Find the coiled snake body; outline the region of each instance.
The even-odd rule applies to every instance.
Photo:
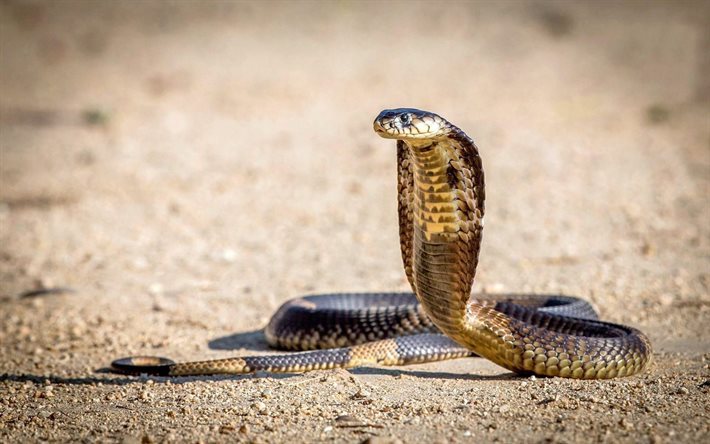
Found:
[[[397,140],[399,233],[404,269],[415,294],[359,294],[310,296],[287,302],[273,317],[265,331],[270,345],[295,350],[316,350],[278,355],[253,356],[196,362],[175,363],[162,357],[130,357],[114,361],[111,367],[122,372],[167,375],[191,375],[225,373],[246,373],[256,371],[293,372],[340,367],[349,368],[368,364],[395,365],[440,360],[477,354],[517,373],[591,379],[600,379],[631,375],[642,370],[651,359],[651,347],[648,338],[635,328],[599,321],[592,307],[577,298],[543,295],[471,295],[471,289],[478,260],[483,224],[485,191],[482,164],[476,145],[463,131],[436,114],[425,111],[404,108],[382,111],[374,121],[375,132],[383,137]]]

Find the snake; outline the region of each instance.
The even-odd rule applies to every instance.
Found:
[[[264,331],[268,345],[292,352],[177,363],[167,358],[152,356],[133,356],[112,361],[111,368],[124,373],[175,376],[272,372],[294,372],[373,365],[403,365],[478,355],[516,374],[583,379],[606,379],[638,374],[651,362],[652,350],[648,336],[633,327],[602,321],[592,306],[580,298],[560,295],[471,293],[483,237],[485,191],[482,162],[477,145],[465,132],[436,113],[412,108],[384,109],[374,120],[374,132],[383,138],[396,140],[398,206],[400,248],[406,277],[413,291],[409,293],[366,293],[313,295],[297,298],[283,304],[272,317]]]

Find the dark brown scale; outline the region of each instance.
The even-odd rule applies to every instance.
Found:
[[[398,293],[384,293],[382,294],[364,294],[340,295],[336,298],[329,296],[308,296],[282,306],[271,319],[265,331],[269,345],[277,349],[292,350],[306,350],[316,348],[330,348],[340,343],[355,345],[379,339],[384,339],[404,334],[411,334],[435,331],[429,319],[422,319],[415,329],[408,320],[413,316],[421,316],[418,305],[406,294]],[[310,342],[308,338],[321,338]],[[293,337],[301,338],[294,342]]]
[[[447,173],[448,184],[452,189],[456,187],[460,180],[457,176],[460,175],[460,174],[453,165],[449,164],[447,168],[446,175]]]

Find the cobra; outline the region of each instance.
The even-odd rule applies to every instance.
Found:
[[[471,293],[482,240],[485,193],[483,167],[477,146],[462,130],[435,113],[409,108],[383,110],[374,121],[374,131],[382,137],[396,140],[398,169],[398,204],[400,247],[406,275],[414,294],[361,294],[312,296],[289,301],[278,310],[265,330],[269,344],[281,348],[310,351],[284,354],[177,363],[165,358],[140,356],[120,359],[113,362],[111,367],[122,372],[167,375],[190,375],[263,371],[294,372],[340,367],[347,368],[370,364],[397,365],[454,358],[476,354],[516,373],[590,379],[602,379],[632,375],[643,370],[651,362],[651,343],[643,333],[631,327],[600,321],[589,304],[576,298],[545,295],[484,295]]]

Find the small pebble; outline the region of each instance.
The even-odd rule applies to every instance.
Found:
[[[228,249],[223,250],[222,255],[221,255],[223,260],[228,263],[232,263],[236,260],[238,256],[236,251],[228,248]]]
[[[164,292],[164,288],[163,284],[159,283],[153,283],[149,285],[148,290],[149,294],[156,296],[157,295],[162,295]]]
[[[222,425],[219,429],[219,433],[223,434],[227,434],[230,433],[235,430],[235,426],[231,424],[224,424],[226,425]]]
[[[368,438],[361,442],[361,444],[402,444],[403,441],[395,437],[372,436]]]
[[[353,398],[358,399],[362,399],[369,398],[371,395],[372,394],[368,391],[362,388],[359,388],[357,392],[353,395]]]
[[[344,414],[346,415],[341,415],[337,417],[336,417],[335,421],[341,423],[357,423],[361,422],[361,421],[354,417],[350,415]]]
[[[267,405],[264,403],[260,401],[255,401],[251,406],[252,409],[257,411],[260,413],[264,413],[267,409]]]

